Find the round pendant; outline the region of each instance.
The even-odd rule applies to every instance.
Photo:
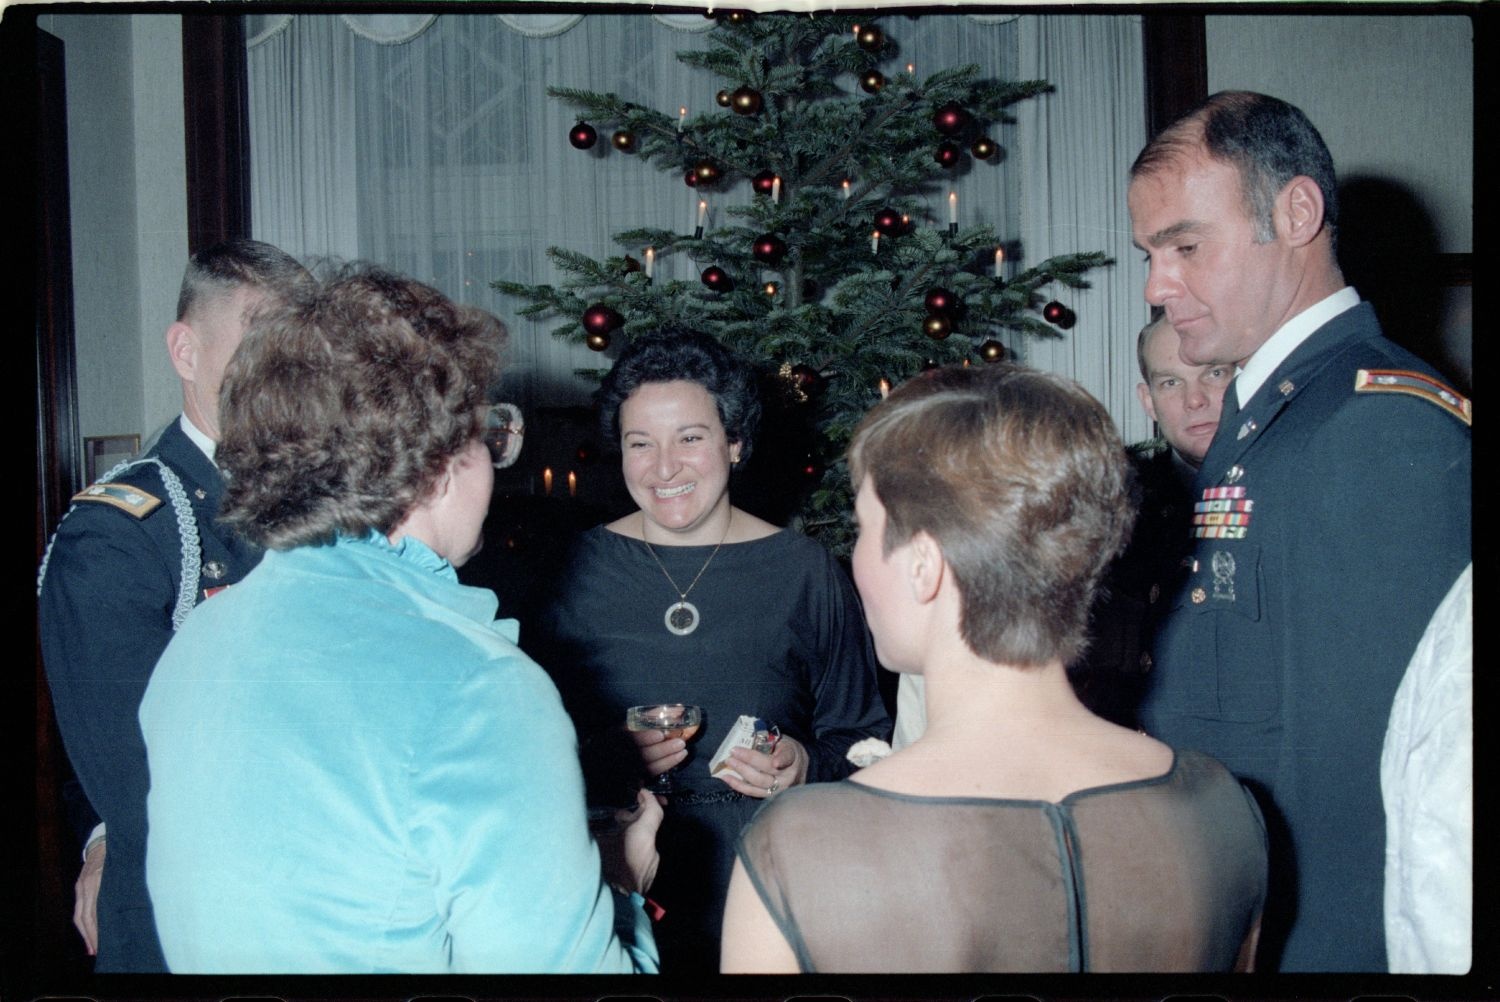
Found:
[[[672,633],[679,636],[685,636],[695,631],[699,623],[699,612],[693,604],[685,601],[680,601],[667,608],[664,620],[667,629]]]

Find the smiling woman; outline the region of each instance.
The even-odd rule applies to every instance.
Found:
[[[711,338],[697,333],[661,333],[638,338],[623,353],[598,393],[604,438],[620,446],[624,479],[638,510],[582,535],[535,630],[522,639],[528,651],[553,673],[578,727],[592,804],[628,802],[643,780],[676,769],[660,841],[665,864],[653,894],[667,910],[656,927],[664,973],[717,970],[719,918],[733,860],[733,839],[763,799],[805,782],[840,778],[852,769],[845,756],[850,744],[868,736],[888,737],[889,725],[874,679],[874,656],[856,598],[846,575],[819,544],[735,508],[729,499],[732,474],[750,455],[760,410],[750,367]],[[654,703],[690,703],[703,708],[703,729],[693,743],[653,731],[626,732],[626,709]],[[724,769],[710,770],[709,758],[742,714],[778,725],[781,736],[769,752],[737,748]]]

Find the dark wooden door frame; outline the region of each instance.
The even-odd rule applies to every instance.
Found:
[[[239,15],[194,14],[182,16],[188,236],[189,253],[229,238],[250,236],[251,222],[247,64],[242,19]]]
[[[1208,97],[1205,17],[1200,14],[1151,13],[1142,15],[1143,55],[1145,78],[1147,137],[1152,139],[1165,127]]]

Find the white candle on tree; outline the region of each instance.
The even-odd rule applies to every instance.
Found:
[[[1003,271],[1004,254],[1003,247],[997,247],[994,255],[993,276],[998,279],[1003,277],[1002,271]]]
[[[648,280],[653,278],[654,270],[655,254],[654,247],[646,247],[644,255],[644,274]]]

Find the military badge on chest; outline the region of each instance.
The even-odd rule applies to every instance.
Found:
[[[1193,537],[1203,539],[1246,539],[1255,503],[1243,485],[1206,487],[1200,500],[1194,504],[1193,525]],[[1231,474],[1240,467],[1234,467]]]

